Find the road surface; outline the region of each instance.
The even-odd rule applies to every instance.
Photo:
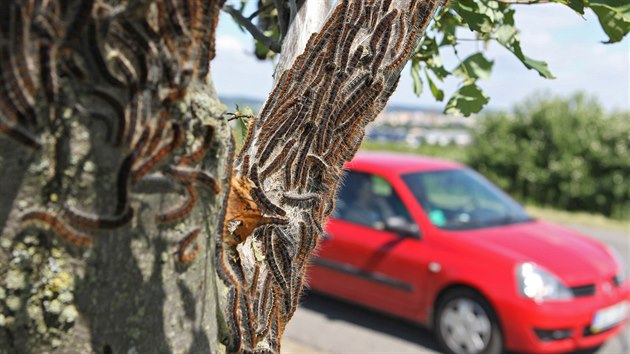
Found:
[[[287,343],[282,353],[354,354],[417,353],[440,353],[437,343],[429,331],[416,325],[338,300],[318,294],[308,293],[304,298],[301,305],[288,325],[284,336]],[[567,226],[600,240],[618,249],[626,259],[626,264],[630,263],[630,232],[613,231],[568,224]],[[625,331],[592,353],[600,354],[630,354],[630,328],[626,327]]]

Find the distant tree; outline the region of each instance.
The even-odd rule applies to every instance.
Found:
[[[579,210],[593,212],[622,219],[630,216],[630,163],[630,141],[627,136],[630,131],[630,112],[607,113],[598,101],[580,93],[568,98],[538,95],[529,98],[517,106],[509,113],[488,113],[483,115],[475,132],[474,144],[468,149],[469,163],[510,192],[524,200],[567,210]]]
[[[322,224],[333,209],[333,198],[344,162],[353,156],[363,137],[365,127],[383,108],[395,88],[405,63],[412,58],[417,75],[421,67],[444,77],[434,39],[421,37],[441,4],[431,0],[340,0],[329,14],[330,1],[261,0],[256,15],[268,14],[269,26],[278,26],[279,36],[273,43],[256,33],[263,44],[282,53],[278,61],[276,83],[260,114],[250,121],[246,143],[233,164],[234,146],[227,120],[233,118],[218,101],[209,73],[209,62],[214,56],[214,34],[222,0],[110,0],[10,0],[0,2],[0,292],[0,353],[38,353],[278,352],[281,336],[298,303],[308,260],[322,233]],[[528,65],[546,74],[543,66],[521,55],[508,4],[466,1],[439,11],[436,25],[444,34],[445,45],[454,45],[455,28],[467,25],[479,32],[482,39],[498,38]],[[463,63],[464,84],[448,105],[469,113],[483,100],[474,83],[487,70],[487,63],[478,56]],[[599,7],[610,14],[608,23],[626,24],[627,8],[607,3]],[[229,6],[224,8],[255,34],[249,19]]]

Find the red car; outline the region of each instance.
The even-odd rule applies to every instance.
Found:
[[[448,353],[498,353],[507,350],[541,353],[560,352],[598,346],[623,329],[629,312],[630,287],[620,257],[613,249],[568,229],[529,217],[520,205],[476,172],[457,163],[415,156],[379,153],[359,153],[347,167],[348,171],[337,199],[335,212],[327,225],[326,234],[309,273],[310,285],[313,289],[417,322],[433,329],[439,343]]]

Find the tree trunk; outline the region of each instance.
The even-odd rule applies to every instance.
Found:
[[[213,35],[222,1],[135,1],[131,2],[79,0],[75,1],[3,1],[0,6],[1,46],[0,149],[0,353],[196,353],[224,351],[220,341],[222,330],[218,327],[217,286],[213,263],[217,218],[227,186],[218,182],[227,172],[232,139],[215,91],[208,76],[208,62],[214,55]]]
[[[283,329],[298,305],[307,263],[322,233],[323,224],[334,208],[334,196],[344,163],[352,158],[363,138],[365,127],[384,107],[438,5],[432,0],[340,0],[319,32],[306,41],[294,31],[309,31],[313,22],[301,17],[303,27],[289,28],[287,57],[280,61],[278,81],[259,115],[250,126],[246,142],[233,169],[232,160],[234,145],[208,74],[208,62],[214,55],[214,32],[222,0],[140,0],[122,3],[113,0],[21,1],[0,2],[0,199],[0,353],[31,352],[97,353],[224,352],[278,352]]]
[[[439,4],[433,1],[410,0],[386,1],[362,0],[341,0],[337,4],[320,31],[309,38],[305,46],[295,39],[288,47],[295,51],[305,48],[295,59],[281,59],[278,79],[259,115],[250,125],[247,138],[234,166],[221,241],[217,246],[217,268],[228,293],[225,314],[232,337],[229,350],[239,352],[276,352],[280,350],[280,337],[298,304],[309,259],[316,248],[326,220],[333,211],[335,192],[342,176],[343,164],[353,157],[363,139],[366,125],[382,111],[399,80],[402,69],[414,51]]]

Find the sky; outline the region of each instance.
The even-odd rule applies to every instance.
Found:
[[[491,78],[478,82],[490,98],[489,109],[509,109],[533,93],[540,92],[547,94],[567,96],[577,91],[582,91],[597,98],[607,110],[630,109],[630,42],[627,37],[622,42],[614,44],[602,44],[608,39],[591,10],[583,17],[563,5],[555,4],[528,5],[516,6],[516,25],[521,31],[521,43],[523,51],[529,57],[547,62],[556,79],[550,80],[540,77],[537,72],[525,68],[521,62],[505,49],[492,43],[485,52],[486,57],[495,61]],[[220,96],[239,96],[257,98],[263,100],[270,91],[272,83],[273,63],[258,61],[253,54],[253,45],[249,34],[241,32],[229,17],[223,13],[220,19],[217,35],[217,55],[212,64],[212,76]],[[436,102],[426,87],[420,98],[413,93],[409,69],[405,68],[399,85],[390,102],[394,104],[401,104],[427,108],[443,109],[445,102]],[[479,49],[476,43],[469,42],[459,45],[459,56],[463,58]],[[443,52],[443,60],[447,68],[452,69],[458,64],[451,50]],[[447,98],[457,89],[458,79],[446,80],[443,85]]]

